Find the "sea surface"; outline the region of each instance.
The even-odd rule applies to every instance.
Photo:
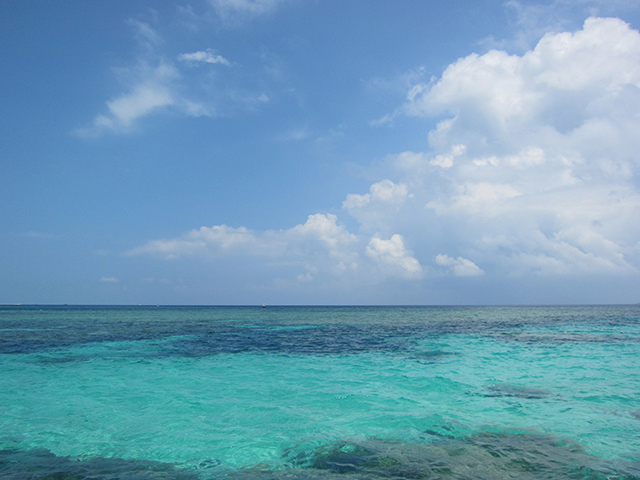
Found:
[[[510,307],[187,307],[0,306],[0,479],[170,479],[193,480],[224,478],[232,480],[339,479],[640,479],[640,305],[624,306]]]

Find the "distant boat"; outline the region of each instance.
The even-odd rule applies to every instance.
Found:
[[[266,308],[266,305],[264,304],[262,304],[262,308]]]

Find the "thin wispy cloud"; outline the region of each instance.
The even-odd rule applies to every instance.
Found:
[[[76,135],[85,138],[97,138],[107,134],[126,134],[137,131],[145,118],[155,115],[172,113],[184,117],[218,116],[221,110],[234,111],[238,109],[251,111],[271,100],[264,91],[252,91],[240,90],[234,85],[217,86],[216,82],[223,83],[208,73],[199,73],[197,66],[209,65],[213,68],[233,66],[232,62],[211,48],[178,54],[173,59],[164,54],[164,42],[162,36],[151,24],[137,20],[131,20],[127,23],[131,26],[136,43],[140,48],[135,62],[131,66],[119,67],[116,71],[123,84],[123,91],[105,102],[106,111],[97,115],[88,125],[77,128],[72,132]]]
[[[156,29],[154,29],[150,23],[136,19],[129,19],[126,23],[132,28],[133,34],[138,46],[150,52],[154,52],[163,42],[163,38]]]
[[[184,107],[189,103],[180,97],[174,82],[180,78],[180,74],[173,64],[163,59],[156,51],[162,41],[160,34],[148,23],[137,20],[128,20],[138,44],[143,47],[143,51],[133,66],[120,68],[119,75],[127,83],[125,91],[106,102],[107,111],[96,116],[89,126],[77,128],[74,133],[79,136],[88,138],[101,136],[106,133],[127,133],[132,131],[140,119],[167,109],[179,109],[188,113],[190,109]]]
[[[205,49],[207,50],[181,54],[177,57],[180,61],[193,64],[200,63],[228,65],[231,65],[229,61],[222,56],[215,53],[215,51],[211,49]]]
[[[225,21],[234,23],[271,13],[282,4],[288,0],[209,0],[210,4],[221,19]]]
[[[99,281],[102,283],[112,284],[114,283],[118,283],[119,281],[119,279],[115,277],[101,277]]]
[[[145,64],[137,68],[139,72],[139,81],[131,86],[130,90],[106,102],[107,112],[96,116],[90,126],[76,129],[74,133],[82,137],[97,137],[105,133],[127,133],[132,131],[140,119],[155,113],[171,108],[180,108],[186,105],[185,101],[177,96],[173,83],[179,76],[177,70],[171,65],[163,63],[155,67],[151,67]]]

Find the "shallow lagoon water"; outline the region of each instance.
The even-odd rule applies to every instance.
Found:
[[[335,478],[640,478],[640,306],[554,307],[144,307],[19,307],[0,307],[0,476],[4,478]]]

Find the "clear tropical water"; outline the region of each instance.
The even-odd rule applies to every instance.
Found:
[[[573,478],[577,479],[640,478],[640,306],[538,307],[65,307],[0,306],[0,477],[12,479],[202,479],[226,477],[233,479],[355,479],[398,478],[418,479]]]

